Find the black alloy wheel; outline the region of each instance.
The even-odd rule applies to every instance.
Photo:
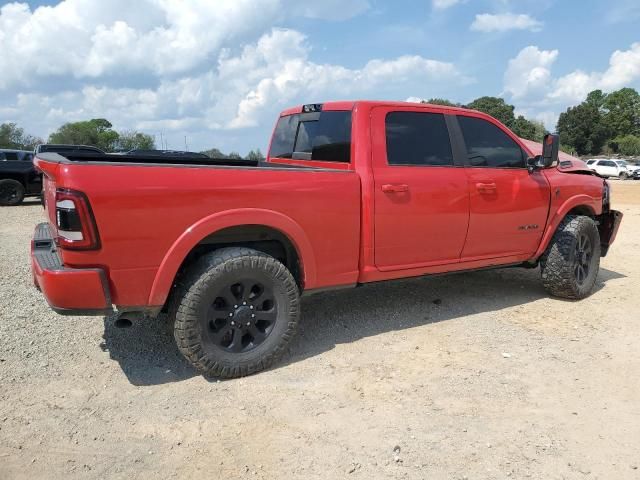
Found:
[[[583,233],[577,239],[575,251],[575,267],[574,272],[578,285],[582,286],[589,275],[591,266],[591,259],[593,254],[593,250],[589,236]]]
[[[272,288],[254,279],[243,279],[243,280],[224,286],[218,293],[207,314],[207,321],[205,327],[205,333],[213,344],[226,351],[236,353],[247,352],[262,344],[272,331],[277,320],[278,308]]]

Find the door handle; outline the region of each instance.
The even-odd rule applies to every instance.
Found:
[[[492,183],[477,183],[476,186],[477,190],[481,193],[493,193],[496,191],[497,187],[495,183],[491,182]]]
[[[408,192],[410,187],[406,184],[385,184],[383,185],[382,186],[382,191],[386,193],[395,193]]]

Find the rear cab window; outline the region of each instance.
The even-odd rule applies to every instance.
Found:
[[[350,163],[351,159],[351,129],[352,111],[333,110],[316,112],[295,114],[280,117],[275,129],[269,154],[270,158]]]
[[[406,166],[450,166],[454,164],[448,129],[443,114],[438,113],[407,111],[388,112],[385,119],[386,142],[387,148],[387,161],[389,165]]]

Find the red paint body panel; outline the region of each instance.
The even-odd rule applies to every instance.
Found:
[[[51,303],[76,308],[102,308],[105,298],[96,287],[97,272],[104,272],[111,295],[111,302],[120,307],[158,307],[164,305],[181,264],[196,245],[210,235],[232,226],[263,225],[278,230],[292,242],[300,259],[303,288],[310,290],[428,274],[496,266],[535,260],[543,251],[565,213],[580,205],[597,215],[602,212],[603,180],[595,176],[572,173],[555,168],[530,173],[525,169],[495,169],[462,167],[388,167],[386,160],[384,114],[389,111],[412,110],[481,117],[501,127],[532,156],[539,144],[521,141],[490,116],[464,109],[393,102],[325,102],[323,110],[352,110],[351,163],[343,163],[267,158],[268,168],[89,162],[35,158],[36,166],[45,173],[45,196],[50,224],[55,225],[55,189],[66,188],[85,193],[91,205],[101,240],[101,249],[89,251],[60,250],[66,274],[50,273],[33,263],[34,277]],[[485,193],[475,188],[482,183],[495,183],[495,191]],[[282,116],[302,112],[301,106],[283,111]],[[390,191],[387,185],[407,185],[398,191]],[[578,163],[569,170],[582,170]],[[538,228],[519,229],[524,224]]]
[[[539,171],[531,173],[524,169],[465,168],[468,180],[471,213],[467,238],[462,255],[463,259],[471,260],[523,254],[533,254],[538,248],[546,222],[549,208],[549,184],[543,173]],[[489,190],[483,189],[482,185],[495,185]],[[530,228],[522,229],[525,225]]]
[[[99,269],[84,268],[80,269],[69,269],[53,270],[40,265],[32,253],[31,266],[35,285],[42,291],[48,303],[52,308],[64,310],[101,310],[110,309],[111,305],[107,300],[103,286],[104,273]]]
[[[469,218],[469,199],[467,181],[464,168],[451,167],[388,165],[385,132],[385,119],[388,113],[394,111],[425,111],[439,113],[434,109],[406,106],[402,108],[385,106],[372,109],[371,118],[372,131],[371,140],[373,155],[373,178],[375,215],[374,220],[375,266],[382,271],[402,270],[459,261],[467,233]],[[394,186],[400,186],[403,191],[394,190]]]

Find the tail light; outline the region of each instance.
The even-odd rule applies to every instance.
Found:
[[[64,189],[57,189],[55,201],[56,211],[57,243],[62,248],[80,250],[91,250],[100,248],[100,243],[96,223],[87,198],[83,193],[76,191]]]

